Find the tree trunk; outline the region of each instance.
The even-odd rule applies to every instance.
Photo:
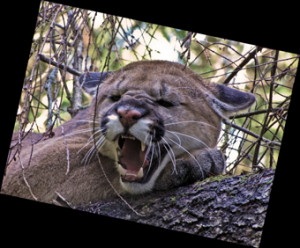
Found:
[[[123,201],[119,198],[113,201],[107,202],[100,202],[78,209],[94,213],[156,226],[172,230],[180,231],[205,237],[218,239],[230,242],[257,247],[259,246],[261,236],[268,205],[270,193],[273,182],[274,174],[274,170],[265,170],[260,173],[237,176],[232,177],[226,176],[220,176],[209,178],[201,182],[167,191],[154,192],[142,196],[125,196],[126,200],[140,215],[138,215]]]

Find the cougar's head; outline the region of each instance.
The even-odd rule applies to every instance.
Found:
[[[256,99],[250,94],[231,89],[221,85],[206,83],[195,73],[189,69],[179,64],[165,61],[147,61],[133,63],[119,70],[107,74],[93,73],[83,75],[90,91],[95,94],[93,103],[90,109],[94,122],[96,143],[100,153],[114,160],[120,179],[121,186],[130,193],[141,193],[151,190],[166,166],[172,166],[176,172],[176,159],[186,154],[190,154],[194,150],[215,147],[219,135],[221,120],[231,113],[249,107]],[[106,79],[98,86],[99,78]]]

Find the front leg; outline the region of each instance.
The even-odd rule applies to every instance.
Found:
[[[224,172],[225,166],[225,161],[223,155],[219,150],[207,148],[208,149],[195,150],[191,152],[191,155],[187,154],[181,157],[176,160],[176,169],[170,161],[157,181],[155,185],[154,189],[160,190],[164,190],[195,182],[195,181],[204,179],[210,176],[218,175]]]

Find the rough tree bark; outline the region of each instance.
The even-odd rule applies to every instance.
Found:
[[[124,196],[128,202],[141,216],[135,213],[119,198],[110,202],[100,202],[84,207],[78,207],[82,210],[94,213],[160,227],[172,230],[180,231],[205,237],[218,239],[230,242],[257,247],[259,246],[267,210],[271,188],[273,183],[274,175],[274,170],[265,170],[259,173],[231,177],[227,176],[219,176],[210,178],[201,182],[197,182],[191,185],[185,186],[168,191],[155,192],[142,196]]]

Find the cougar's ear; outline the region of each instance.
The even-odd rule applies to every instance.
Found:
[[[230,88],[223,85],[216,85],[215,90],[214,89],[212,96],[211,94],[207,95],[208,100],[213,108],[220,116],[224,118],[228,117],[234,113],[250,107],[255,101],[256,100],[254,95],[250,93],[241,92],[241,91]]]
[[[96,94],[98,85],[102,83],[104,83],[103,82],[110,72],[105,72],[101,73],[97,72],[85,72],[87,73],[83,73],[79,78],[79,81],[83,89],[88,93],[94,96]]]

